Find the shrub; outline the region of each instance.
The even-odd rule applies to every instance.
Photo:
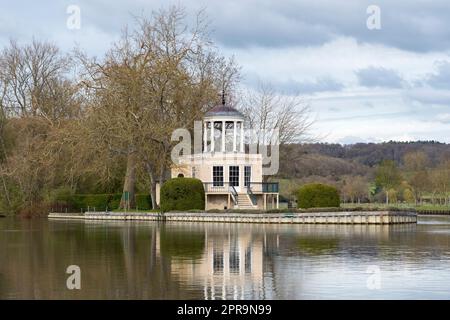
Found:
[[[44,201],[51,211],[52,210],[62,212],[67,211],[71,211],[73,206],[73,190],[69,187],[63,186],[56,189],[50,191]]]
[[[119,208],[121,199],[122,197],[122,193],[117,193],[115,194],[111,194],[109,200],[108,205],[108,209],[111,210],[115,210]]]
[[[151,210],[152,208],[152,203],[151,196],[148,194],[136,194],[135,196],[135,200],[136,208],[139,210]]]
[[[298,207],[301,208],[312,208],[335,207],[340,207],[340,200],[338,191],[335,187],[323,184],[307,184],[300,188],[297,193]]]
[[[164,212],[176,210],[191,210],[195,209],[200,210],[204,210],[205,206],[205,194],[202,182],[200,180],[193,178],[173,178],[164,183],[161,189],[161,210]]]
[[[72,198],[72,204],[74,209],[79,210],[83,209],[86,210],[89,206],[93,211],[94,207],[96,211],[102,211],[109,207],[108,205],[110,197],[110,194],[75,194]]]
[[[63,202],[70,203],[72,199],[73,194],[73,190],[69,187],[65,186],[63,186],[56,189],[50,191],[48,198],[48,199],[50,203],[57,202]]]
[[[37,202],[39,203],[34,203],[23,208],[18,211],[18,215],[23,218],[29,218],[48,215],[49,209],[50,209],[47,203],[43,202]]]

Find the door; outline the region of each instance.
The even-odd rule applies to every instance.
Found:
[[[240,192],[239,177],[239,166],[230,166],[229,169],[229,178],[230,186],[234,186],[237,192]]]
[[[248,188],[251,187],[251,166],[245,166],[244,169],[244,187]]]

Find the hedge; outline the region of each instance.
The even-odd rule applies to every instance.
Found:
[[[151,196],[148,194],[136,194],[135,197],[135,204],[137,209],[140,210],[151,210],[152,208],[152,203]]]
[[[78,210],[90,208],[92,211],[94,208],[98,211],[104,211],[108,206],[110,198],[110,194],[76,194],[72,196],[71,204],[74,209]]]
[[[317,208],[340,207],[340,199],[338,190],[335,187],[323,184],[308,184],[303,186],[298,190],[297,195],[297,202],[299,208]]]
[[[181,177],[171,179],[164,183],[161,189],[161,210],[164,212],[178,210],[204,210],[205,206],[205,194],[203,184],[200,180],[193,178],[187,178]]]
[[[92,210],[103,211],[107,208],[109,210],[115,210],[119,208],[122,195],[121,193],[111,194],[73,194],[69,196],[65,193],[53,197],[51,206],[55,206],[54,210],[63,209],[67,208],[73,211],[87,210],[88,206]],[[135,194],[136,208],[143,210],[151,210],[152,208],[151,196],[147,194]]]
[[[119,208],[122,196],[122,193],[115,193],[117,194],[112,194],[110,195],[110,199],[108,205],[108,209],[111,210],[115,210]]]

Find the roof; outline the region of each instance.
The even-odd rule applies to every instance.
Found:
[[[244,118],[244,115],[240,112],[232,107],[228,105],[222,104],[218,105],[217,105],[210,110],[205,114],[205,117],[213,117],[220,116],[231,117],[235,117]]]

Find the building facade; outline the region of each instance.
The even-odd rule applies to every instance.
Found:
[[[202,152],[181,156],[178,164],[172,167],[171,174],[173,178],[181,176],[197,178],[203,182],[205,190],[205,209],[263,209],[278,208],[279,197],[278,190],[278,183],[263,183],[263,166],[261,154],[250,154],[245,152],[244,125],[244,116],[237,110],[223,103],[210,110],[203,119],[203,135]]]

